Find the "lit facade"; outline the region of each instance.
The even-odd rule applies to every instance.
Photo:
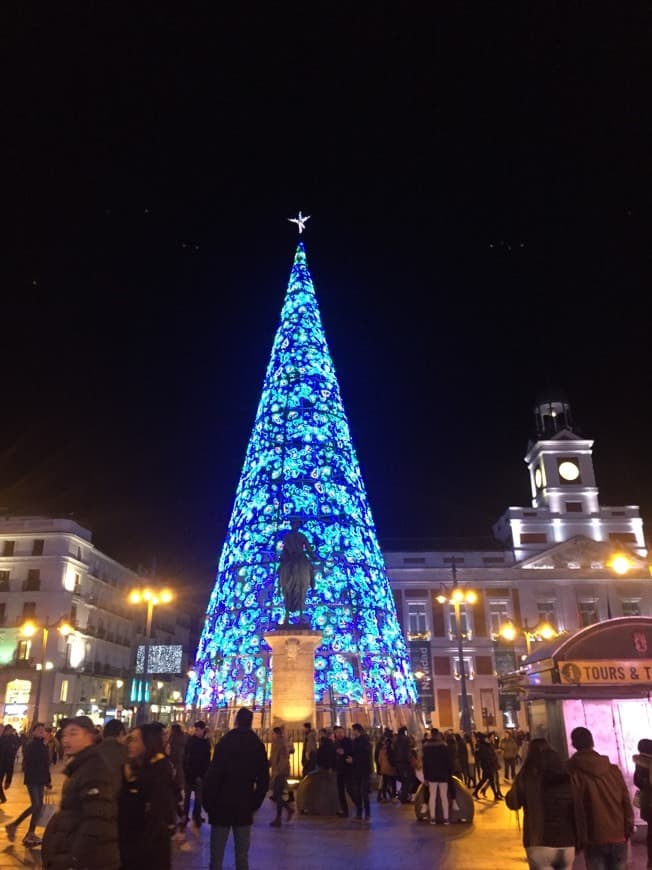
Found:
[[[600,504],[592,456],[593,442],[575,433],[567,402],[543,402],[536,407],[537,437],[529,446],[525,459],[529,474],[532,500],[529,507],[510,507],[494,526],[496,549],[459,549],[431,551],[384,551],[384,555],[402,624],[409,643],[414,667],[419,673],[420,702],[426,719],[442,727],[459,727],[460,711],[459,667],[453,607],[436,601],[443,583],[450,586],[454,559],[459,584],[478,592],[478,602],[462,608],[461,626],[466,672],[475,728],[526,725],[525,712],[515,694],[502,690],[501,676],[514,670],[528,649],[523,631],[527,626],[531,646],[538,642],[536,629],[544,626],[568,633],[616,616],[652,615],[652,592],[642,520],[637,506],[605,507]],[[619,575],[612,563],[615,552],[626,552],[629,564],[626,573]],[[500,635],[503,626],[511,626],[514,639],[508,642]]]
[[[19,726],[32,717],[39,666],[45,658],[39,716],[44,722],[83,712],[98,721],[117,714],[129,719],[135,658],[138,645],[142,643],[144,613],[129,606],[127,596],[129,589],[142,581],[137,574],[98,550],[92,543],[91,532],[72,520],[43,517],[0,517],[0,712],[5,723],[12,722]],[[156,643],[182,643],[187,653],[189,642],[189,622],[185,614],[161,614],[155,623],[154,636]],[[153,679],[151,701],[176,705],[181,710],[186,681],[184,669],[172,688],[169,676]],[[44,657],[41,630],[26,638],[20,628],[28,621],[39,627],[60,621],[68,622],[74,630],[65,637],[54,628],[50,631]]]

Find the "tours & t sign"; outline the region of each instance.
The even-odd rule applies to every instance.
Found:
[[[559,661],[558,666],[561,683],[569,685],[588,684],[594,685],[652,683],[652,659],[627,661],[615,660]]]

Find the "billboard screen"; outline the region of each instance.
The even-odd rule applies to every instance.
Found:
[[[149,650],[147,674],[178,674],[182,672],[183,668],[183,649],[182,645],[150,645]],[[136,673],[141,675],[144,671],[144,663],[145,649],[144,645],[139,645],[137,649],[136,664]]]

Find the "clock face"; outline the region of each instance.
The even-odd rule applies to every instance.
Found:
[[[534,473],[534,480],[536,489],[541,489],[543,481],[542,478],[542,474],[541,470],[538,466]]]
[[[572,460],[564,460],[559,463],[558,469],[560,477],[565,481],[570,482],[578,480],[580,473],[579,467],[576,461]]]

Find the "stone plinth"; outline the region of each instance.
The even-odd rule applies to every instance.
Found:
[[[272,649],[272,685],[271,712],[272,726],[284,725],[290,728],[299,728],[306,722],[315,723],[314,672],[314,661],[315,651],[321,644],[322,634],[307,627],[287,625],[267,634],[263,637]]]

